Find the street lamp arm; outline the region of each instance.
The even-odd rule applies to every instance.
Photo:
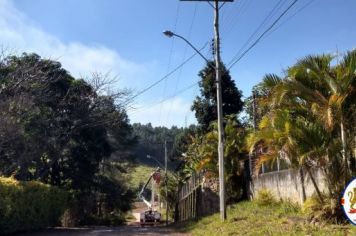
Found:
[[[151,159],[155,161],[162,169],[165,169],[165,167],[154,157],[150,155],[145,156],[149,159]]]
[[[184,37],[173,32],[166,30],[168,31],[164,31],[163,34],[164,34],[168,37],[172,37],[175,36],[183,40],[196,52],[209,64],[210,62],[200,51],[185,38]]]

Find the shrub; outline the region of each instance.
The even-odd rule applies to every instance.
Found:
[[[272,193],[272,192],[267,189],[262,189],[258,191],[257,195],[255,201],[256,199],[257,204],[261,206],[274,205],[278,202],[277,201]]]
[[[323,196],[323,202],[315,195],[314,195],[308,199],[307,198],[302,207],[302,211],[307,215],[309,219],[312,223],[316,222],[325,221],[333,223],[339,223],[344,221],[343,214],[337,199],[324,195]]]
[[[0,177],[0,234],[7,234],[22,231],[29,231],[57,225],[58,222],[65,209],[69,195],[64,191],[56,187],[54,187],[34,181],[24,182],[16,180],[12,178],[6,178]]]

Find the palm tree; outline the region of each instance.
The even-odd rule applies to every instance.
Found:
[[[226,183],[227,202],[234,202],[246,196],[247,192],[243,191],[244,187],[244,181],[242,169],[240,163],[243,159],[246,153],[244,146],[244,137],[245,133],[243,128],[238,123],[235,116],[227,116],[225,120],[225,125],[224,130],[225,134],[224,147],[224,160],[225,174],[224,176]],[[206,178],[214,177],[218,177],[218,155],[217,151],[218,141],[217,123],[213,122],[211,126],[211,131],[199,137],[195,137],[191,145],[189,146],[185,156],[186,165],[191,165],[196,172],[204,171]]]
[[[323,201],[321,192],[311,171],[311,167],[323,166],[327,161],[327,146],[329,142],[329,135],[325,133],[322,124],[319,122],[312,122],[301,116],[296,117],[294,112],[286,109],[275,109],[263,118],[260,124],[259,129],[256,133],[252,133],[248,139],[248,144],[251,148],[251,152],[257,144],[266,151],[260,155],[256,170],[258,171],[262,163],[274,161],[278,158],[283,157],[292,168],[305,168],[307,171],[310,177],[320,200]]]
[[[279,156],[281,152],[286,154],[292,166],[306,166],[311,178],[310,166],[321,166],[329,176],[331,171],[335,177],[335,168],[330,168],[332,163],[338,166],[337,153],[341,153],[343,164],[344,178],[346,182],[350,174],[346,155],[347,149],[347,139],[345,129],[346,125],[351,126],[348,113],[350,106],[355,104],[356,50],[347,53],[339,64],[332,66],[333,57],[329,55],[309,56],[297,62],[297,64],[287,70],[286,78],[281,78],[272,74],[266,76],[260,85],[265,92],[265,96],[259,100],[259,104],[270,109],[260,123],[259,131],[251,135],[248,142],[251,149],[257,144],[264,146],[267,152],[262,155],[259,164],[268,160],[274,159]],[[334,183],[330,183],[328,187],[332,188]],[[320,191],[316,189],[319,196]],[[329,190],[335,193],[336,190]],[[312,177],[313,184],[316,186]],[[339,129],[336,128],[340,124]]]
[[[285,85],[296,94],[293,95],[310,103],[309,107],[315,116],[325,124],[325,128],[329,130],[334,130],[339,123],[339,135],[342,146],[341,153],[344,165],[344,181],[347,182],[349,177],[349,167],[347,155],[347,140],[345,126],[352,125],[347,123],[346,114],[349,110],[350,101],[356,101],[355,80],[356,82],[356,50],[346,53],[341,62],[335,66],[331,65],[334,59],[331,55],[309,56],[301,60],[293,67],[289,71],[290,76]]]

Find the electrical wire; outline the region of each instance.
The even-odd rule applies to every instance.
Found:
[[[194,24],[196,16],[198,3],[195,3],[194,11],[193,14],[190,26],[188,32],[187,40],[188,40],[189,42],[190,38]],[[174,94],[177,91],[181,76],[183,68],[184,67],[181,67],[178,73],[174,90]],[[171,99],[171,104],[169,107],[168,113],[167,114],[167,118],[166,120],[167,122],[170,116],[173,103],[175,97],[173,97],[172,101]],[[188,44],[185,45],[183,56],[182,59],[183,62],[185,59],[188,47]]]
[[[170,69],[170,68],[172,57],[174,46],[175,38],[173,38],[171,44],[167,69],[167,73]],[[180,1],[178,1],[177,6],[176,12],[175,21],[173,29],[174,33],[175,32],[177,28],[178,21],[180,10]],[[167,86],[167,82],[165,79],[164,83],[162,99],[164,99],[166,92]],[[161,118],[162,107],[160,107],[159,112],[159,120],[160,122]]]
[[[136,98],[144,93],[148,91],[163,81],[177,71],[187,63],[195,57],[198,53],[196,52],[193,54],[188,58],[164,76],[150,85],[140,91],[133,96],[129,98],[125,101],[123,102],[124,106],[128,105],[131,102]],[[207,46],[208,42],[206,42],[204,46],[199,50],[198,49],[199,53],[201,51]]]
[[[153,107],[163,103],[175,97],[180,94],[181,94],[190,89],[198,85],[199,83],[199,81],[198,81],[182,89],[168,97],[164,98],[166,99],[161,100],[158,102],[152,104],[148,106],[146,106],[141,109],[135,110],[135,111],[131,113],[131,115],[139,113],[147,110],[152,108]]]
[[[240,0],[242,1],[237,1],[237,3],[232,5],[234,6],[226,9],[230,9],[230,11],[224,12],[221,13],[221,22],[226,22],[221,25],[221,32],[225,32],[226,30],[232,26],[233,19],[238,15],[239,15],[243,5],[246,3],[246,0]]]
[[[277,3],[263,20],[260,24],[250,36],[247,40],[235,55],[233,59],[231,61],[235,60],[245,48],[248,44],[249,45],[252,40],[263,27],[273,16],[283,5],[283,1],[285,0],[279,0]]]
[[[267,37],[271,35],[271,34],[277,30],[286,23],[294,17],[299,13],[301,12],[313,3],[316,0],[312,0],[310,1],[305,4],[300,8],[293,14],[286,19],[278,25],[271,31],[265,36]]]
[[[243,58],[252,48],[256,46],[256,45],[279,21],[299,0],[294,0],[272,24],[268,27],[252,45],[241,54],[241,56],[231,63],[228,69],[232,68],[235,64]],[[155,86],[160,83],[171,75],[177,71],[193,58],[198,53],[195,53],[186,60],[180,64],[174,69],[168,73],[160,79],[155,82],[139,92],[132,97],[131,97],[123,103],[127,104],[129,103],[135,98],[141,95],[151,89]],[[194,87],[199,84],[199,82],[195,82],[197,83],[192,84],[169,97],[160,101],[160,102],[146,108],[148,109],[152,107],[162,103],[173,97],[186,91]],[[100,121],[95,123],[96,124],[84,124],[84,126],[89,125],[93,126],[94,125],[98,125],[108,123],[115,121],[115,119],[113,120],[105,120],[101,122]],[[304,6],[300,9],[293,15],[284,22],[283,23],[279,25],[279,27],[299,12],[304,9],[312,3],[309,3]],[[204,46],[199,50],[199,52],[203,50],[209,42],[206,42]],[[139,112],[135,112],[131,114],[134,114]]]
[[[246,55],[251,49],[255,47],[266,34],[272,29],[287,12],[300,0],[294,0],[279,16],[261,35],[255,40],[253,44],[249,47],[235,60],[230,62],[229,65],[228,69],[230,69]],[[236,58],[235,56],[234,58]]]
[[[222,30],[222,31],[225,36],[225,37],[231,33],[237,24],[236,23],[237,20],[245,14],[250,6],[252,1],[250,0],[245,0],[245,1],[241,3],[239,7],[237,7],[237,14],[233,15],[228,25],[229,26],[224,29],[226,30]]]
[[[133,101],[133,99],[139,96],[148,91],[168,77],[177,71],[194,57],[199,53],[196,52],[187,59],[172,70],[167,74],[158,80],[139,92],[125,101],[123,103],[122,107],[126,106]],[[106,119],[101,121],[97,121],[92,123],[82,124],[75,127],[77,130],[77,128],[88,127],[94,127],[99,125],[108,124],[115,122],[117,119],[115,118],[111,118],[113,119]],[[156,105],[161,104],[172,97],[184,92],[189,89],[197,85],[200,82],[197,82],[179,91],[175,94],[171,96],[168,98],[162,100],[158,103],[154,105]],[[208,42],[206,42],[204,46],[197,51],[201,51],[207,46]]]

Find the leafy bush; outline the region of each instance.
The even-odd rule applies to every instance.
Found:
[[[269,190],[265,188],[261,188],[257,193],[257,195],[254,201],[258,206],[274,207],[278,210],[280,214],[284,214],[297,213],[301,211],[300,206],[300,205],[296,203],[289,200],[281,200],[283,199],[278,200],[276,199],[274,194]]]
[[[278,202],[277,201],[272,192],[267,189],[266,189],[262,188],[264,189],[259,190],[257,194],[256,200],[257,204],[261,206],[274,205]]]
[[[313,223],[323,221],[327,221],[333,223],[339,223],[344,221],[343,214],[337,199],[323,195],[323,202],[315,195],[314,195],[308,199],[307,198],[302,207],[302,212],[308,216],[309,220]]]
[[[54,187],[34,181],[24,182],[26,181],[18,181],[12,178],[8,178],[0,177],[0,234],[7,234],[22,231],[38,230],[39,229],[51,226],[56,226],[66,207],[68,199],[68,194],[64,191]]]

